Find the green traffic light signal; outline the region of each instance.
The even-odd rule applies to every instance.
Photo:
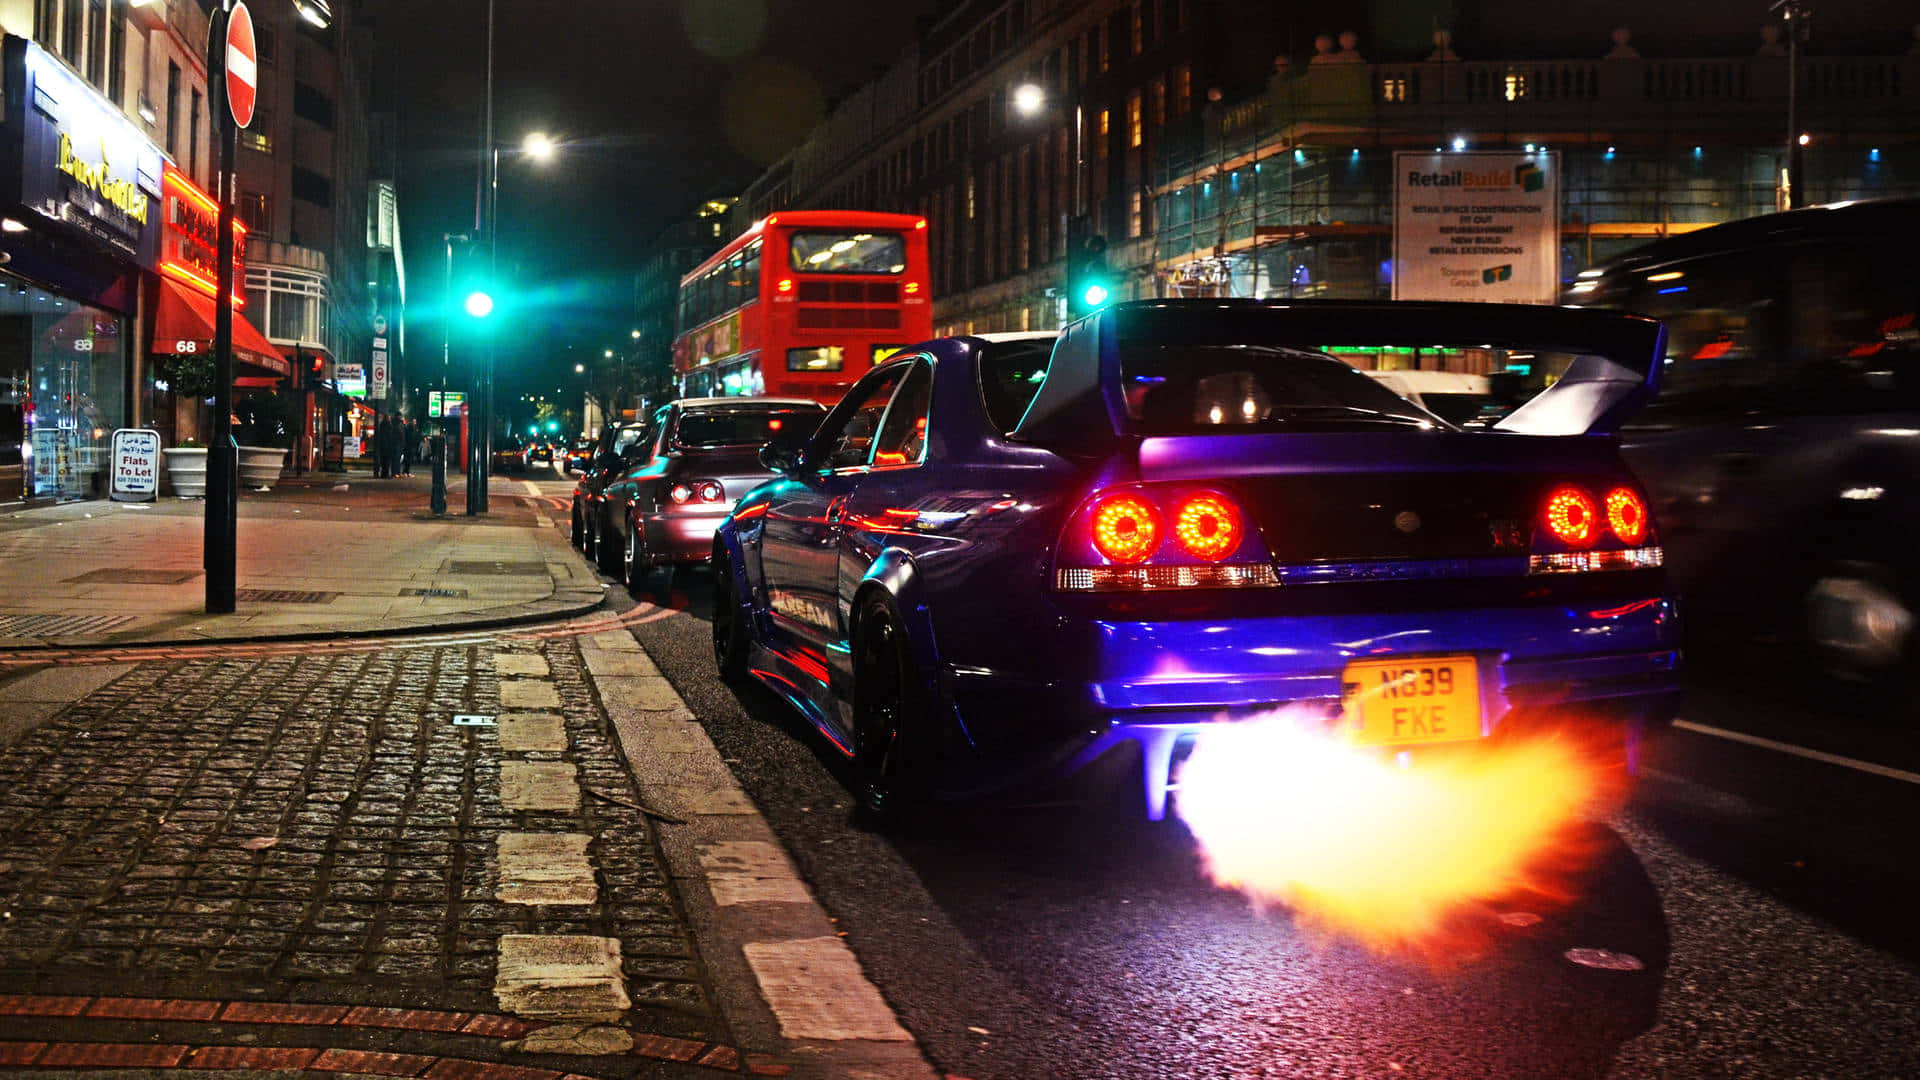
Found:
[[[1085,286],[1082,296],[1085,307],[1096,308],[1105,303],[1109,295],[1106,286],[1096,283]]]
[[[475,318],[484,318],[491,314],[494,308],[494,302],[491,296],[484,291],[476,290],[466,297],[464,303],[464,310],[471,316]]]
[[[548,430],[551,432],[557,432],[558,428],[557,421],[548,421]]]

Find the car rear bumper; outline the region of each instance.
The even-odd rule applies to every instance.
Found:
[[[1060,662],[1067,679],[1043,680],[957,665],[946,674],[967,740],[980,752],[957,776],[961,788],[1066,779],[1115,751],[1140,754],[1149,816],[1163,815],[1171,765],[1183,742],[1207,726],[1298,703],[1338,714],[1347,664],[1357,660],[1472,655],[1479,677],[1481,734],[1571,715],[1619,726],[1631,736],[1671,722],[1679,701],[1680,627],[1676,602],[1656,595],[1597,610],[1574,610],[1561,605],[1388,614],[1288,616],[1229,620],[1061,621],[1063,641],[1085,643],[1084,668],[1073,673],[1074,648]]]
[[[705,564],[711,560],[713,537],[731,509],[730,505],[713,504],[694,509],[681,509],[644,516],[643,523],[647,551],[650,558],[655,564]]]

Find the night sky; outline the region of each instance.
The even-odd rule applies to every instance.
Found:
[[[498,0],[495,31],[495,128],[500,146],[514,148],[528,131],[545,131],[564,141],[561,156],[545,166],[503,151],[499,203],[501,291],[519,297],[513,349],[501,351],[501,394],[551,390],[555,380],[538,372],[572,373],[565,345],[593,348],[625,342],[631,319],[633,270],[650,239],[708,197],[739,193],[766,165],[791,148],[824,113],[826,102],[866,81],[912,41],[914,17],[933,8],[930,0],[883,5],[841,0],[807,3],[760,0],[601,0],[589,3]],[[374,22],[379,64],[392,74],[400,99],[403,156],[400,195],[409,276],[410,348],[417,354],[440,338],[434,320],[444,273],[442,233],[471,231],[485,81],[485,0],[367,0],[362,13]]]

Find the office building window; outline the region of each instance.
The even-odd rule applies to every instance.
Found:
[[[1142,194],[1138,189],[1131,193],[1129,217],[1128,236],[1137,238],[1143,235],[1144,223],[1143,199]]]
[[[35,9],[34,38],[45,46],[51,47],[58,35],[58,22],[61,6],[60,0],[36,0]]]
[[[188,165],[188,173],[198,181],[203,179],[199,169],[200,133],[201,127],[203,95],[199,89],[192,89],[191,94],[191,106],[188,137],[189,146]]]
[[[1099,159],[1107,158],[1110,135],[1110,109],[1101,108],[1098,113],[1097,132],[1094,142],[1095,148],[1095,156]]]
[[[1134,0],[1129,9],[1130,47],[1130,55],[1137,56],[1143,53],[1145,46],[1144,17],[1143,4],[1138,0]]]
[[[331,130],[334,123],[333,103],[325,93],[317,88],[297,80],[294,85],[294,114],[319,126]]]
[[[1171,107],[1174,117],[1184,116],[1190,108],[1192,99],[1192,76],[1190,64],[1183,63],[1174,69]]]
[[[108,56],[108,97],[118,106],[125,107],[126,81],[126,53],[128,0],[112,0],[112,21],[114,41]]]
[[[1143,113],[1141,92],[1137,89],[1129,92],[1127,100],[1127,144],[1129,148],[1139,148],[1143,142]]]
[[[84,11],[81,0],[65,0],[61,12],[60,52],[63,57],[76,66],[80,65],[83,39],[83,23]]]
[[[237,208],[240,219],[250,232],[266,235],[270,232],[270,224],[268,198],[265,194],[242,192]]]
[[[87,17],[86,70],[88,80],[97,87],[104,84],[106,77],[106,62],[109,43],[106,5],[104,0],[86,0]]]
[[[1150,82],[1149,90],[1152,125],[1157,128],[1165,124],[1167,113],[1166,93],[1167,87],[1164,77],[1157,77]]]
[[[176,63],[169,61],[167,79],[167,111],[165,147],[169,155],[178,156],[178,140],[181,109],[180,93],[181,85],[181,70]]]
[[[1385,102],[1405,102],[1409,100],[1408,93],[1408,82],[1407,78],[1390,77],[1381,79],[1380,86],[1380,99]]]

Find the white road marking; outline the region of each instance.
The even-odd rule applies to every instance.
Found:
[[[536,833],[504,832],[496,839],[500,879],[495,895],[502,903],[564,905],[593,904],[597,898],[597,886],[587,850],[591,837],[583,833]]]
[[[1714,727],[1684,720],[1675,720],[1673,726],[1679,729],[1772,750],[1827,764],[1834,765],[1894,780],[1920,785],[1920,774],[1739,732]]]
[[[521,481],[527,490],[531,499],[531,505],[538,523],[541,528],[550,528],[553,524],[552,520],[546,513],[544,507],[544,496],[536,483],[530,480]]]
[[[721,841],[699,845],[699,858],[716,905],[722,907],[754,902],[811,903],[812,898],[782,850],[776,844],[762,841]]]
[[[876,988],[865,977],[856,958],[840,937],[823,937],[799,940],[746,943],[742,950],[785,1037],[794,1039],[912,1041]]]

